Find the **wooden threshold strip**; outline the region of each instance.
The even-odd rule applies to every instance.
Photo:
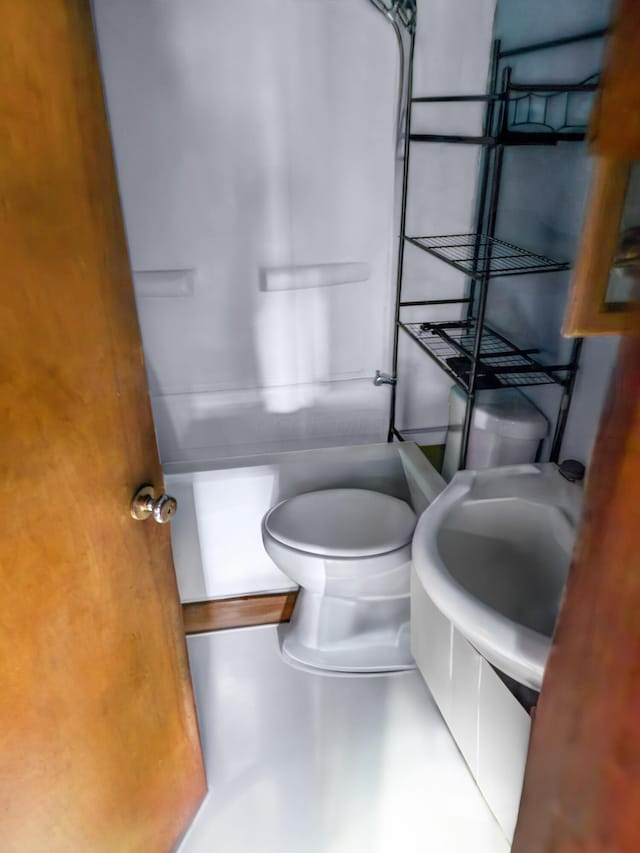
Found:
[[[297,590],[286,593],[251,595],[222,599],[186,603],[182,605],[185,633],[190,634],[289,621],[297,595]]]

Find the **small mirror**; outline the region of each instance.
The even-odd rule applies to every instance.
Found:
[[[640,161],[629,161],[611,157],[596,157],[581,241],[575,264],[569,301],[563,329],[564,334],[571,337],[605,334],[637,333],[640,328]]]
[[[622,307],[627,303],[640,302],[640,163],[636,162],[630,165],[629,174],[619,228],[619,237],[609,277],[605,300],[609,307],[614,305]]]

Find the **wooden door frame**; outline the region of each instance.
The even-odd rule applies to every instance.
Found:
[[[520,811],[512,849],[516,853],[636,853],[640,848],[640,333],[623,340],[586,485],[585,506],[574,557],[533,724]]]

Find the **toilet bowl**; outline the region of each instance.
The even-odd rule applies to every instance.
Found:
[[[262,536],[266,551],[280,569],[300,587],[292,618],[281,630],[281,649],[284,657],[295,665],[339,672],[380,672],[413,668],[409,631],[411,541],[416,522],[416,515],[407,503],[395,497],[364,489],[331,489],[302,494],[279,503],[268,512],[262,521]]]

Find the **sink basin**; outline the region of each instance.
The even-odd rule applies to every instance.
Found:
[[[563,479],[554,463],[458,472],[445,489],[419,519],[413,539],[413,562],[417,576],[434,604],[490,663],[522,684],[539,691],[572,554],[582,495],[581,486]]]

